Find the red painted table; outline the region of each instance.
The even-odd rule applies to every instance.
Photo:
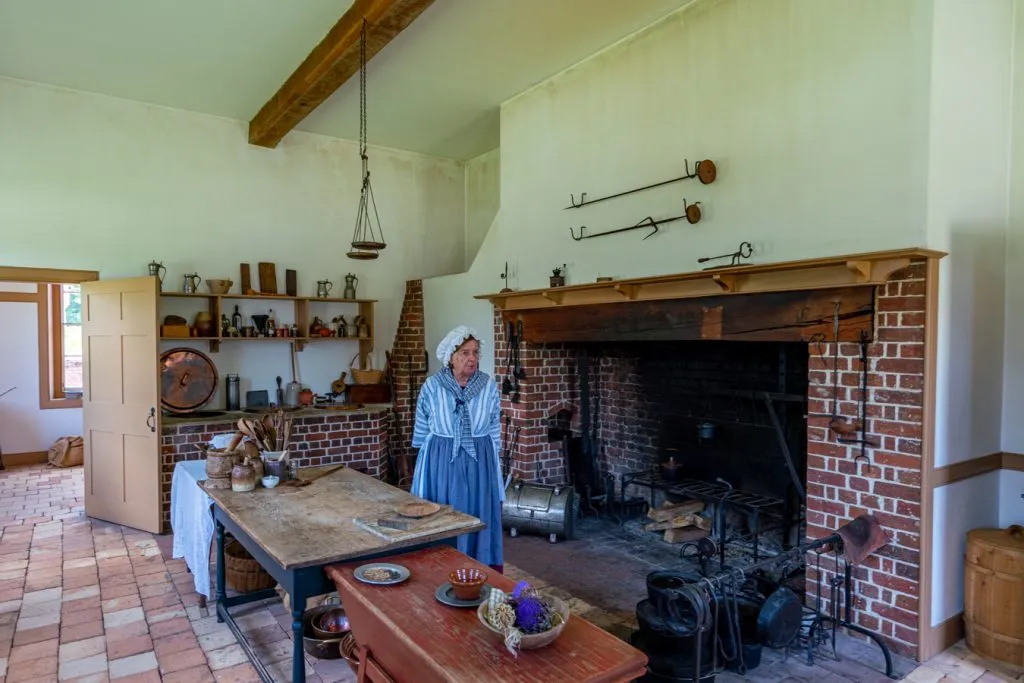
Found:
[[[578,616],[572,615],[558,639],[543,649],[520,651],[518,659],[509,654],[499,637],[480,624],[475,608],[456,608],[443,605],[433,597],[438,586],[446,582],[449,570],[463,566],[474,566],[488,572],[490,584],[510,593],[516,583],[446,545],[375,560],[400,564],[411,570],[410,579],[395,586],[372,586],[354,579],[353,572],[360,562],[331,565],[325,571],[336,584],[356,639],[395,683],[506,683],[623,683],[637,679],[646,672],[647,655]]]

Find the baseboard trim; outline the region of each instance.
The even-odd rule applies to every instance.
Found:
[[[965,630],[963,613],[959,612],[941,623],[929,629],[928,637],[929,641],[926,651],[929,658],[941,653],[964,638]]]
[[[8,453],[0,454],[0,459],[5,467],[39,464],[44,464],[48,462],[48,451],[36,451],[34,452]]]

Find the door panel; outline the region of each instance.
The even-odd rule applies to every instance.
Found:
[[[151,426],[150,414],[159,405],[158,383],[157,286],[155,277],[87,282],[82,287],[83,328],[83,413],[85,448],[85,510],[89,516],[156,533],[161,530],[160,478],[161,474],[159,435]]]

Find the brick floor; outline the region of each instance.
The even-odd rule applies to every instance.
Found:
[[[259,680],[227,625],[218,624],[210,609],[202,609],[183,561],[170,559],[171,539],[87,518],[83,510],[83,468],[59,469],[32,465],[0,471],[0,683],[68,681],[83,683],[154,681],[196,683],[246,683]],[[290,681],[291,656],[290,617],[278,600],[236,608],[237,622],[277,681]],[[905,679],[914,683],[1024,681],[1024,676],[976,658],[960,644],[910,673]],[[763,665],[746,676],[748,681],[861,681],[865,678],[848,675],[849,664],[826,662],[812,667],[790,660],[783,666]],[[584,616],[614,634],[629,630],[620,615],[585,602],[555,585],[506,564],[506,572],[514,578],[526,578],[545,591],[567,599],[574,613]],[[347,683],[356,679],[345,661],[305,659],[309,683]],[[718,680],[740,680],[725,673]]]

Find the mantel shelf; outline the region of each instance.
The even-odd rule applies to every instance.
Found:
[[[598,282],[555,288],[505,292],[476,295],[476,299],[488,300],[498,309],[508,311],[613,303],[683,299],[737,294],[828,289],[855,286],[875,286],[885,283],[893,273],[913,263],[945,257],[945,252],[920,248],[912,248],[796,261],[724,267],[679,274]]]

